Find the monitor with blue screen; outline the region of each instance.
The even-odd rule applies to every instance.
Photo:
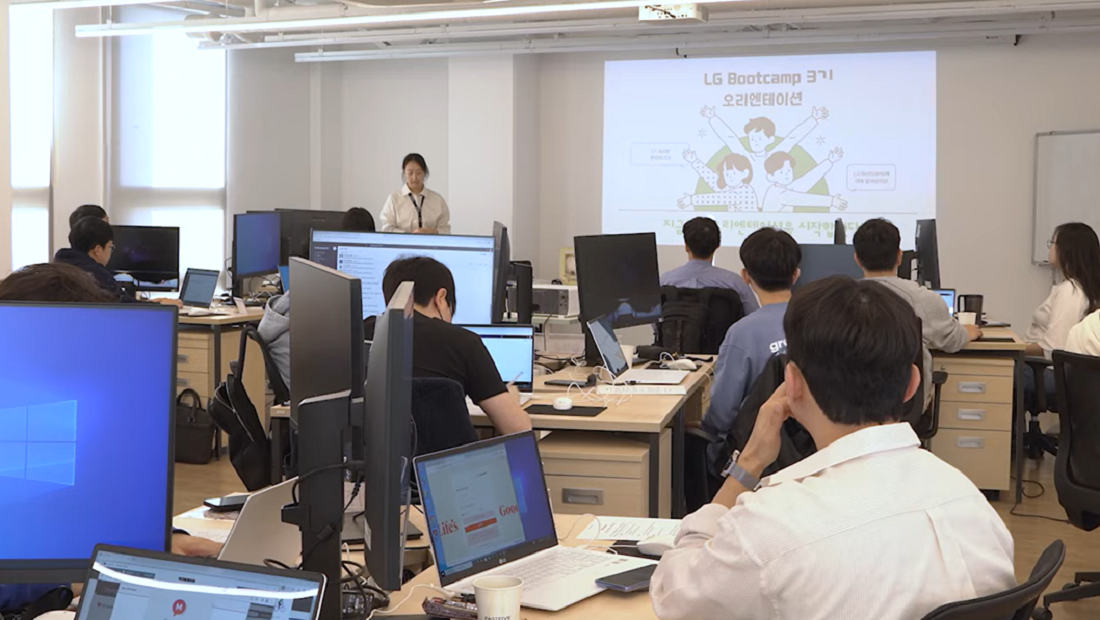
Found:
[[[557,539],[541,462],[534,432],[529,431],[484,441],[415,459],[416,469],[433,551],[438,567],[441,585],[445,587],[468,576],[557,545]]]
[[[519,391],[530,392],[533,387],[534,343],[534,326],[511,325],[471,326],[462,326],[479,336],[491,355],[503,381],[514,383]]]
[[[0,531],[8,533],[0,538],[0,583],[52,583],[81,581],[96,543],[107,543],[163,551],[168,543],[171,519],[177,311],[172,307],[154,304],[99,305],[25,304],[0,302],[0,435]]]
[[[233,272],[234,278],[268,275],[276,272],[280,263],[280,214],[273,212],[257,212],[234,215],[233,264]]]
[[[942,289],[934,291],[939,294],[947,306],[950,313],[954,314],[956,305],[955,301],[956,297],[956,290],[952,289]]]

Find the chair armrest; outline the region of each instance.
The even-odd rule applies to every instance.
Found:
[[[934,386],[941,386],[945,384],[948,378],[948,372],[940,370],[942,371],[934,371],[932,374],[932,382]]]
[[[1047,367],[1053,367],[1053,362],[1044,357],[1032,356],[1026,356],[1024,360],[1026,364],[1037,370],[1041,370]]]
[[[720,441],[722,440],[713,434],[699,427],[685,427],[685,435],[699,439],[707,443],[708,444]]]

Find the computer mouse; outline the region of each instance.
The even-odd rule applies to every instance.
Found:
[[[637,544],[638,551],[645,555],[660,558],[665,552],[674,548],[675,544],[675,537],[670,534],[665,536],[659,536],[639,541]]]
[[[573,402],[571,398],[565,397],[557,397],[553,402],[553,409],[561,411],[567,411],[573,409]]]

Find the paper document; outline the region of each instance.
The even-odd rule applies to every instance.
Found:
[[[659,536],[674,536],[680,531],[681,519],[664,519],[617,517],[600,516],[593,520],[580,534],[578,538],[584,540],[643,540]]]
[[[189,530],[188,532],[191,536],[210,540],[221,543],[225,543],[228,538],[230,533],[230,529],[226,529],[222,530]]]

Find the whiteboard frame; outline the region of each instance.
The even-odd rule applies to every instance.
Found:
[[[1034,261],[1034,243],[1039,234],[1038,227],[1038,179],[1039,145],[1040,138],[1045,137],[1052,137],[1068,135],[1100,134],[1100,129],[1093,129],[1091,130],[1055,131],[1047,132],[1042,132],[1035,134],[1033,164],[1033,246],[1031,249],[1031,261],[1033,265],[1050,267],[1050,263],[1046,260],[1040,261]]]

